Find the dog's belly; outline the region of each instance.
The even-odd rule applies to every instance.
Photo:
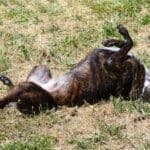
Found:
[[[46,82],[48,83],[42,85],[42,88],[46,90],[55,100],[58,105],[63,105],[69,102],[66,101],[70,100],[70,92],[72,80],[71,79],[69,76],[70,75],[63,75],[65,76],[61,76],[57,78],[53,78],[48,81],[50,82]]]

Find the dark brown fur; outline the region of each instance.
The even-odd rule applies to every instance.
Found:
[[[6,96],[0,99],[0,108],[4,108],[8,103],[13,102],[17,102],[17,107],[20,112],[27,114],[39,113],[40,109],[55,107],[58,105],[67,105],[71,106],[76,105],[81,105],[85,101],[90,103],[94,103],[102,99],[108,99],[111,95],[116,97],[120,96],[126,99],[132,98],[134,99],[140,97],[142,92],[144,81],[145,75],[145,71],[144,67],[135,57],[127,55],[133,44],[132,40],[127,30],[121,25],[118,25],[118,30],[123,36],[125,40],[121,41],[112,39],[104,42],[103,43],[104,46],[117,46],[121,48],[118,52],[114,52],[103,48],[99,49],[95,49],[91,52],[72,69],[69,72],[62,76],[57,78],[51,78],[51,74],[49,70],[46,66],[38,66],[34,67],[27,77],[27,81],[15,86],[10,90]],[[12,88],[13,84],[10,84]]]

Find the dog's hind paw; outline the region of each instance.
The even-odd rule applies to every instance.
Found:
[[[121,24],[117,25],[118,32],[123,35],[124,35],[128,34],[128,30]]]

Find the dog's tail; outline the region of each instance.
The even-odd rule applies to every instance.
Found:
[[[10,88],[14,87],[14,85],[10,79],[4,75],[0,75],[0,80],[2,83]]]

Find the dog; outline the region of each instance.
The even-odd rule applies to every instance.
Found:
[[[119,97],[119,96],[125,99],[133,99],[140,98],[147,88],[143,91],[146,76],[145,69],[144,65],[139,62],[135,57],[128,54],[129,50],[133,47],[133,43],[132,39],[129,34],[128,30],[122,25],[118,25],[117,28],[119,33],[123,36],[124,40],[110,39],[103,42],[104,48],[97,48],[93,50],[83,59],[74,67],[68,72],[58,77],[52,77],[51,73],[47,66],[43,65],[35,66],[31,71],[27,77],[26,81],[22,82],[17,85],[13,85],[12,81],[10,79],[3,75],[0,76],[0,80],[6,85],[10,87],[10,89],[5,97],[0,98],[0,109],[2,109],[11,102],[16,102],[19,111],[24,114],[38,114],[41,110],[50,109],[54,107],[65,105],[69,106],[82,105],[86,101],[91,104],[99,101],[102,99],[109,99],[110,96]],[[120,49],[116,51],[111,50],[111,46],[115,46]]]

